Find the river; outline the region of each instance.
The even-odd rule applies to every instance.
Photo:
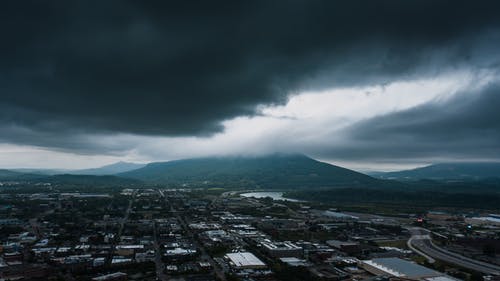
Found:
[[[284,193],[285,192],[250,192],[246,193],[243,193],[239,195],[243,197],[263,198],[269,197],[273,199],[274,200],[278,200],[296,202],[300,202],[300,200],[299,200],[288,198],[283,197]]]

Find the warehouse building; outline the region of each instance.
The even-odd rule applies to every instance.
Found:
[[[457,279],[448,276],[443,273],[430,269],[412,262],[397,258],[376,258],[378,259],[366,260],[360,262],[359,266],[363,268],[374,275],[385,276],[390,276],[413,280],[431,280],[452,281]]]
[[[230,262],[231,266],[232,266],[237,269],[258,269],[265,268],[266,266],[264,262],[263,262],[250,252],[239,252],[237,253],[230,253],[226,254],[226,258],[228,258]]]

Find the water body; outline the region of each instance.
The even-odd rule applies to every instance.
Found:
[[[300,200],[299,200],[288,198],[283,197],[284,193],[285,192],[251,192],[247,193],[243,193],[239,195],[243,197],[263,198],[269,197],[273,199],[274,200],[278,200],[294,202],[300,202]]]
[[[323,213],[325,216],[337,218],[348,219],[358,220],[360,218],[358,217],[347,214],[339,212],[333,211],[328,210]]]

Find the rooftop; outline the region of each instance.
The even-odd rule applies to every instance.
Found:
[[[226,255],[236,267],[265,267],[266,265],[259,259],[256,256],[249,252],[240,252],[236,253],[230,253],[226,254]]]
[[[399,277],[415,278],[430,277],[435,277],[444,275],[444,274],[419,265],[415,263],[411,262],[398,258],[378,258],[362,262],[369,265],[379,270],[391,275]]]

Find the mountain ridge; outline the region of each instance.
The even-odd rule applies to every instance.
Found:
[[[262,156],[233,156],[184,159],[164,162],[156,162],[148,164],[142,168],[128,172],[117,174],[118,176],[136,179],[152,183],[195,184],[224,184],[256,187],[277,188],[323,187],[344,186],[365,186],[381,184],[379,180],[358,172],[330,164],[318,161],[301,154],[274,154]]]
[[[460,163],[439,163],[413,169],[381,173],[372,173],[373,176],[384,179],[409,180],[431,179],[436,180],[477,180],[491,178],[500,178],[500,162],[464,162]]]
[[[143,164],[128,162],[121,161],[95,168],[83,169],[66,172],[66,174],[81,175],[113,175],[130,171],[144,167],[147,164]]]

